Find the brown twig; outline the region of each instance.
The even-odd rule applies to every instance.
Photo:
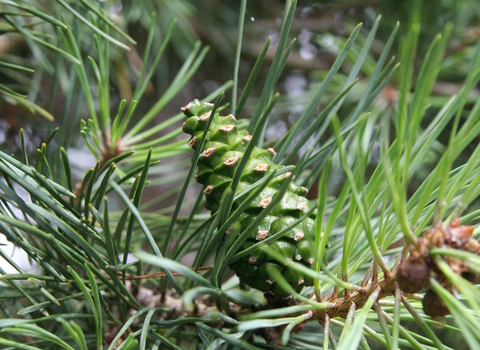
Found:
[[[363,292],[354,291],[349,298],[342,297],[337,299],[333,302],[334,306],[323,309],[313,310],[313,316],[306,322],[314,321],[325,322],[325,318],[327,315],[330,320],[336,317],[346,318],[348,313],[351,308],[353,302],[356,310],[361,309],[369,298],[379,287],[380,291],[376,301],[395,294],[395,278],[390,279],[382,279],[377,284],[373,284],[366,286]],[[181,305],[181,299],[170,296],[168,301],[155,305],[155,307],[165,306],[173,303],[177,312],[185,316],[189,312],[184,311]],[[192,314],[196,316],[200,316],[204,314],[204,311],[211,311],[212,307],[203,307]],[[151,278],[154,274],[145,275],[145,278]],[[212,269],[209,267],[204,267],[205,270]],[[130,276],[133,277],[144,277],[142,276]]]
[[[148,279],[152,278],[165,277],[167,273],[163,272],[157,272],[159,273],[154,273],[142,275],[126,275],[125,279],[128,280],[137,280]],[[213,267],[199,267],[196,272],[210,271]],[[172,272],[170,273],[174,276],[184,276],[180,273],[176,272]],[[118,271],[117,273],[121,276],[122,275],[122,271]],[[191,268],[192,272],[195,268]]]
[[[394,274],[391,279],[381,279],[377,284],[373,284],[366,287],[364,292],[353,292],[349,298],[340,298],[335,300],[335,307],[323,309],[314,310],[314,316],[308,321],[315,320],[324,320],[327,313],[331,319],[337,317],[347,318],[346,317],[353,301],[356,305],[356,309],[361,309],[364,305],[372,293],[380,286],[381,290],[377,300],[393,295],[395,290],[395,285]]]

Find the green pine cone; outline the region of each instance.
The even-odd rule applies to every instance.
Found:
[[[251,138],[245,130],[237,130],[236,120],[233,115],[220,116],[217,112],[213,117],[198,164],[198,172],[194,179],[205,186],[206,208],[216,212],[224,190],[230,185],[237,165],[241,159]],[[268,291],[279,297],[286,297],[290,295],[276,283],[270,272],[272,268],[277,268],[283,276],[296,291],[301,291],[303,287],[313,285],[313,279],[292,269],[287,265],[280,265],[276,260],[270,259],[262,250],[257,250],[252,255],[238,260],[230,265],[242,282],[264,292]],[[312,206],[306,198],[307,189],[296,185],[291,181],[289,189],[282,199],[245,242],[242,251],[289,226],[305,214]],[[279,239],[268,246],[284,256],[287,261],[297,261],[311,268],[314,261],[311,244],[314,236],[315,221],[309,216]],[[273,162],[275,152],[271,147],[267,150],[255,147],[245,168],[236,193],[242,192],[247,187],[281,167]],[[196,99],[181,109],[188,118],[183,125],[183,131],[192,136],[189,142],[190,147],[196,150],[204,136],[204,130],[214,105],[209,103],[202,104]],[[252,223],[258,213],[270,203],[282,184],[292,174],[288,172],[272,179],[269,184],[249,206],[239,220],[242,232]]]

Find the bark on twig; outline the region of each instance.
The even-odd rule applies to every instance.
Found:
[[[315,320],[323,322],[327,313],[331,320],[331,318],[339,317],[346,318],[348,312],[351,306],[352,302],[356,304],[356,308],[357,310],[362,308],[372,293],[379,287],[382,289],[377,299],[377,301],[383,298],[394,295],[395,287],[395,282],[393,274],[391,279],[382,279],[376,284],[366,286],[364,292],[353,292],[348,299],[345,297],[334,300],[336,305],[334,308],[329,308],[317,310],[313,310],[313,317],[309,321]]]

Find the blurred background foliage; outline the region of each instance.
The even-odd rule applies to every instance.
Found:
[[[291,33],[297,40],[278,84],[282,96],[272,115],[266,135],[268,139],[277,139],[292,126],[305,102],[309,100],[334,60],[347,35],[359,21],[364,23],[361,34],[365,38],[377,15],[383,16],[377,36],[362,71],[361,79],[367,80],[389,34],[398,20],[402,24],[393,49],[398,52],[415,8],[420,8],[421,32],[416,66],[420,67],[427,45],[437,33],[442,32],[447,23],[453,24],[452,35],[431,103],[435,106],[443,105],[447,97],[458,91],[467,71],[473,42],[480,32],[480,9],[474,0],[400,1],[396,0],[344,1],[305,1],[299,3]],[[178,107],[193,98],[206,96],[232,77],[237,37],[238,1],[202,0],[183,0],[115,1],[109,0],[99,3],[117,26],[134,40],[127,41],[130,51],[114,45],[111,52],[110,105],[112,112],[116,110],[121,99],[131,100],[135,82],[139,75],[153,12],[157,13],[152,53],[158,50],[174,17],[178,21],[169,44],[146,89],[143,100],[133,117],[137,118],[150,108],[166,90],[199,39],[212,48],[204,58],[202,66],[174,100],[158,114],[152,123],[158,123],[177,113]],[[69,86],[70,69],[53,49],[39,48],[39,43],[21,34],[11,24],[11,20],[54,46],[59,45],[54,26],[48,26],[36,17],[3,15],[0,21],[0,61],[20,64],[35,69],[35,73],[13,70],[0,65],[0,80],[5,87],[28,96],[28,99],[56,117],[53,123],[48,122],[37,113],[31,113],[27,107],[3,95],[0,101],[0,146],[12,154],[20,150],[19,128],[23,127],[29,141],[27,149],[33,153],[55,126],[68,125],[70,132],[60,145],[66,148],[81,149],[84,143],[77,140],[80,119],[88,117],[79,85]],[[277,0],[248,2],[244,35],[238,87],[242,88],[267,38],[272,37],[266,61],[272,60],[283,16],[284,2]],[[374,104],[373,113],[383,113],[392,110],[397,94],[395,77]],[[61,5],[69,2],[28,0],[20,3],[53,14],[73,15]],[[80,32],[82,55],[95,57],[91,32]],[[331,96],[335,96],[343,86],[344,76],[338,75],[331,89]],[[83,4],[73,2],[69,4],[87,19],[89,15]],[[247,102],[243,117],[249,117],[256,102],[254,97]],[[0,1],[0,8],[4,11],[15,9],[8,1]],[[346,102],[342,108],[354,105],[355,93],[351,92]],[[268,64],[264,64],[259,76],[259,83],[265,80]],[[251,96],[259,96],[262,84],[258,84],[258,90],[253,89]],[[355,49],[347,59],[355,63]],[[360,82],[354,89],[363,90]],[[324,98],[322,104],[328,103],[330,99]],[[429,111],[433,116],[436,112],[434,108]]]

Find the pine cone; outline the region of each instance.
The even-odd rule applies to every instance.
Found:
[[[313,241],[315,226],[314,216],[307,218],[269,246],[285,257],[285,264],[280,264],[259,250],[250,255],[236,261],[229,266],[236,273],[242,282],[264,292],[270,292],[279,297],[286,297],[290,294],[283,290],[275,281],[269,272],[271,268],[277,268],[295,290],[301,291],[303,287],[313,285],[312,279],[288,267],[288,261],[297,261],[311,268],[314,261],[311,247],[309,242]],[[213,213],[218,210],[220,200],[224,191],[230,184],[236,168],[242,157],[251,138],[245,130],[237,130],[236,120],[233,115],[220,116],[217,112],[213,117],[199,161],[196,180],[205,186],[206,206]],[[287,192],[267,217],[265,217],[243,245],[242,250],[262,241],[287,227],[303,216],[312,206],[306,198],[307,189],[297,186],[292,181]],[[276,152],[271,148],[265,149],[255,147],[245,168],[237,188],[237,193],[244,191],[247,187],[282,167],[272,162]],[[181,109],[188,118],[183,126],[183,131],[191,135],[189,146],[196,150],[201,141],[207,121],[212,117],[211,113],[213,105],[209,103],[202,104],[197,99]],[[257,198],[253,200],[239,220],[242,232],[252,223],[258,213],[268,206],[283,183],[292,173],[285,173],[272,179]]]
[[[423,257],[416,259],[404,259],[400,265],[396,277],[397,282],[401,290],[407,293],[415,293],[419,292],[424,288],[428,286],[430,275],[430,270],[428,266]]]
[[[432,318],[443,317],[450,314],[450,312],[446,306],[444,302],[436,292],[432,288],[428,288],[426,292],[422,301],[423,309],[424,313]]]

